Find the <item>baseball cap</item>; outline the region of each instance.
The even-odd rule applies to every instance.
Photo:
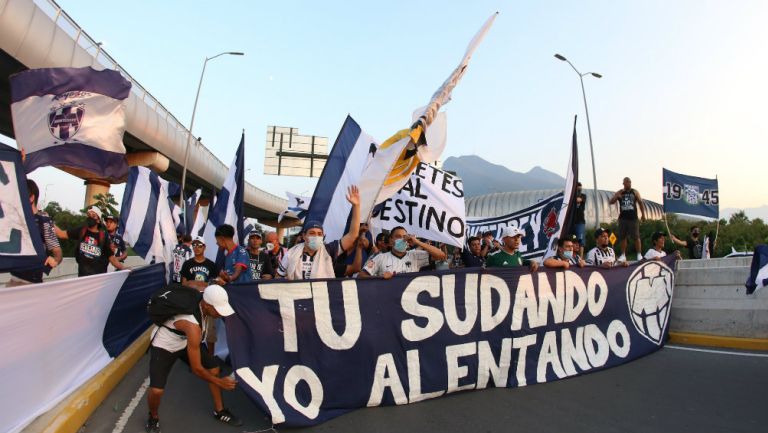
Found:
[[[198,236],[193,239],[192,243],[200,243],[204,245],[206,244],[204,237]]]
[[[322,224],[318,221],[309,221],[305,223],[304,227],[304,231],[306,231],[310,229],[315,228],[323,229],[323,228]]]
[[[594,236],[596,238],[600,236],[604,233],[609,233],[610,235],[610,230],[605,228],[599,227],[600,228],[596,229]]]
[[[652,241],[654,242],[660,238],[661,237],[665,237],[666,235],[666,233],[661,231],[656,231],[658,232],[654,232],[652,236]]]
[[[118,220],[117,216],[110,214],[106,214],[103,219],[106,221],[107,220],[112,220],[116,221]]]
[[[101,220],[103,215],[101,209],[96,206],[90,206],[87,211],[91,211],[95,213]]]
[[[571,242],[580,243],[580,241],[577,235],[573,234],[572,234],[565,236],[566,241],[567,240],[570,240]]]
[[[524,236],[524,231],[516,227],[508,226],[502,229],[500,237],[502,240],[506,237]]]
[[[234,314],[234,311],[230,305],[228,299],[228,295],[225,289],[218,285],[211,285],[206,288],[203,293],[203,300],[207,303],[214,307],[214,308],[223,318]]]
[[[257,230],[253,230],[248,234],[248,238],[252,237],[253,236],[257,236],[260,238],[262,238],[262,234],[261,231]]]

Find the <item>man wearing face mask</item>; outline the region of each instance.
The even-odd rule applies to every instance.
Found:
[[[97,206],[91,206],[87,211],[86,226],[71,229],[66,231],[54,226],[55,233],[59,239],[74,239],[78,240],[75,257],[78,264],[78,276],[85,276],[106,273],[110,262],[117,270],[124,270],[125,266],[115,257],[112,251],[109,234],[101,225],[102,212]]]
[[[563,237],[558,240],[558,250],[556,255],[545,259],[543,263],[546,268],[557,268],[568,269],[572,266],[585,267],[585,261],[575,254],[575,249],[572,240],[567,237]]]
[[[276,232],[267,232],[265,235],[265,250],[271,262],[271,266],[273,271],[272,276],[275,277],[279,265],[288,249],[283,247],[280,243]]]
[[[688,248],[688,259],[700,259],[705,257],[704,250],[704,242],[700,235],[702,230],[697,226],[693,226],[690,230],[690,234],[685,240],[681,240],[670,233],[670,238],[676,245]]]
[[[348,188],[346,199],[352,206],[349,230],[340,240],[324,244],[324,234],[322,224],[317,221],[307,221],[304,226],[304,241],[294,246],[286,252],[277,269],[277,276],[291,280],[304,280],[322,278],[335,278],[334,263],[341,251],[351,252],[359,235],[360,223],[360,203],[359,190],[355,185]]]
[[[414,236],[408,234],[405,228],[397,226],[390,233],[391,250],[386,253],[381,253],[370,259],[359,273],[357,278],[382,277],[389,280],[396,274],[417,272],[423,267],[429,264],[430,257],[436,261],[445,260],[447,256],[445,252],[438,248],[420,240]],[[412,245],[422,249],[407,249]]]

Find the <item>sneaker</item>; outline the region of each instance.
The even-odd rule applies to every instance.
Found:
[[[228,409],[225,408],[218,412],[214,411],[213,415],[217,420],[230,425],[235,426],[241,426],[242,422],[239,418],[232,414]]]
[[[626,258],[625,254],[623,254],[616,260],[619,262],[625,262],[627,261]]]
[[[643,260],[643,258],[641,254],[639,253],[637,253],[637,261],[639,261]]]
[[[145,426],[145,432],[148,433],[161,433],[159,419],[157,418],[153,418],[150,414],[147,421],[147,422]]]

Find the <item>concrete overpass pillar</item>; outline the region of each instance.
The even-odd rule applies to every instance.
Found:
[[[88,207],[96,202],[95,196],[99,194],[104,194],[108,193],[110,188],[110,184],[108,181],[95,179],[87,179],[84,183],[86,187],[86,191],[84,203],[84,207]]]

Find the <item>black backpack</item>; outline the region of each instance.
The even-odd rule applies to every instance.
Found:
[[[202,298],[202,293],[193,288],[186,287],[176,283],[172,283],[156,291],[149,300],[147,307],[147,312],[151,321],[158,326],[165,326],[165,322],[174,316],[182,314],[191,314],[197,319],[198,323],[202,323],[202,319],[199,304]],[[165,327],[178,335],[184,335],[183,332]]]

